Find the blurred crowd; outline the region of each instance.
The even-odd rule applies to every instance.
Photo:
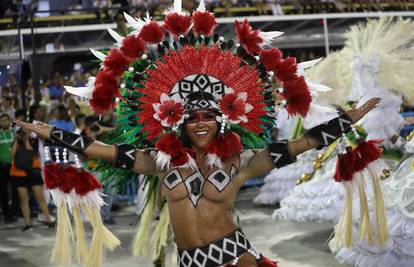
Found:
[[[255,15],[280,15],[284,13],[283,6],[289,6],[289,14],[340,12],[373,11],[398,10],[409,10],[413,8],[412,0],[220,0],[205,0],[207,8],[212,11],[218,7],[225,10],[217,15],[232,16],[232,8],[237,7],[254,7],[257,9],[250,12]],[[85,12],[102,12],[109,16],[114,17],[120,11],[125,11],[143,13],[148,10],[152,15],[162,14],[166,10],[171,7],[173,0],[53,0],[55,4],[51,4],[50,9],[56,10],[55,6],[59,7],[58,14],[69,14],[76,15]],[[50,2],[51,0],[5,0],[0,2],[0,17],[10,17],[14,18],[21,17],[28,17],[31,13],[36,14],[39,10],[39,2]],[[184,9],[189,10],[194,10],[198,5],[199,1],[189,0],[183,0]]]
[[[0,203],[5,223],[15,223],[20,215],[24,220],[23,232],[33,229],[32,218],[35,214],[38,219],[50,228],[54,228],[54,219],[52,215],[54,208],[51,203],[49,194],[44,188],[41,174],[42,156],[42,143],[36,136],[14,125],[13,121],[17,120],[29,122],[42,121],[65,130],[85,135],[92,138],[97,138],[102,134],[113,129],[116,120],[113,111],[99,118],[93,114],[86,104],[76,97],[68,95],[62,85],[69,85],[80,87],[85,85],[89,76],[94,74],[94,69],[90,72],[84,72],[81,65],[77,62],[71,75],[64,76],[57,72],[53,73],[51,79],[41,83],[40,101],[36,101],[33,84],[30,79],[25,86],[25,94],[21,93],[21,88],[17,84],[12,75],[7,84],[1,88],[0,119]],[[106,223],[115,223],[109,212],[110,206],[103,210],[103,217]],[[110,203],[111,199],[105,201]]]

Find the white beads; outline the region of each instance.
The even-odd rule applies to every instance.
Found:
[[[129,67],[128,70],[130,72],[134,72],[134,68],[133,67]]]
[[[142,53],[141,59],[143,60],[147,60],[148,59],[148,55],[144,53],[143,55]]]
[[[355,136],[356,139],[360,139],[360,136],[357,131],[355,127],[351,127],[352,131]]]
[[[282,101],[278,102],[278,105],[286,107],[284,106],[287,106],[287,100],[283,99],[285,100],[280,100]]]
[[[252,247],[248,249],[248,253],[252,255],[254,257],[255,257],[256,260],[259,260],[261,257],[260,253],[256,251],[253,247]]]
[[[273,72],[275,71],[270,71],[266,74],[269,74],[267,75],[273,77],[275,73]]]
[[[55,153],[54,154],[56,159],[56,163],[60,163],[59,153],[59,149],[57,148],[55,148]]]
[[[218,40],[220,42],[224,42],[224,37],[222,36],[220,36]]]
[[[260,60],[260,56],[257,55],[253,57],[257,60],[255,61],[258,61]]]
[[[227,115],[223,114],[222,113],[221,120],[221,126],[220,133],[223,134],[224,134],[228,118]]]
[[[280,87],[281,88],[277,88],[276,92],[277,90],[277,93],[281,94],[284,93],[284,88]]]
[[[51,161],[52,157],[51,159],[50,148],[47,146],[45,146],[44,149],[45,162]]]
[[[126,86],[123,82],[120,86],[121,89],[124,89]]]
[[[79,158],[77,154],[74,155],[75,165],[77,169],[81,169],[82,167],[81,163],[80,162]]]
[[[68,164],[68,160],[67,155],[68,155],[67,150],[65,147],[62,154],[63,156],[63,162],[64,164]]]

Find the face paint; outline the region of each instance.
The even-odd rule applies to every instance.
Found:
[[[197,110],[199,111],[195,111],[190,114],[186,121],[188,125],[189,124],[192,124],[200,122],[209,122],[216,121],[216,119],[217,113],[213,111],[209,110]]]

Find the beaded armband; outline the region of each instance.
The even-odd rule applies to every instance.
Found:
[[[275,142],[269,145],[268,148],[270,155],[275,166],[275,167],[280,168],[290,164],[296,162],[296,157],[292,157],[289,152],[288,149],[288,144],[286,140],[284,141]]]
[[[89,145],[94,142],[94,140],[90,138],[76,134],[60,129],[54,126],[50,134],[50,139],[54,145],[56,145],[64,147],[74,152],[85,156],[84,152]]]
[[[136,158],[136,148],[134,145],[124,144],[118,144],[120,145],[116,145],[116,154],[114,163],[114,167],[128,169],[133,169]]]
[[[327,122],[314,127],[306,132],[306,136],[307,135],[315,140],[321,145],[316,148],[320,149],[331,144],[340,137],[341,137],[343,133],[346,133],[351,130],[352,121],[350,117],[344,112],[342,115]]]

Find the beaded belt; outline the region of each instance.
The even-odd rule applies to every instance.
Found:
[[[235,231],[227,236],[204,247],[185,250],[178,250],[179,264],[180,267],[215,267],[227,264],[233,264],[237,263],[238,258],[244,254],[249,253],[254,256],[257,260],[261,260],[261,255],[252,247],[241,229],[236,229]]]

